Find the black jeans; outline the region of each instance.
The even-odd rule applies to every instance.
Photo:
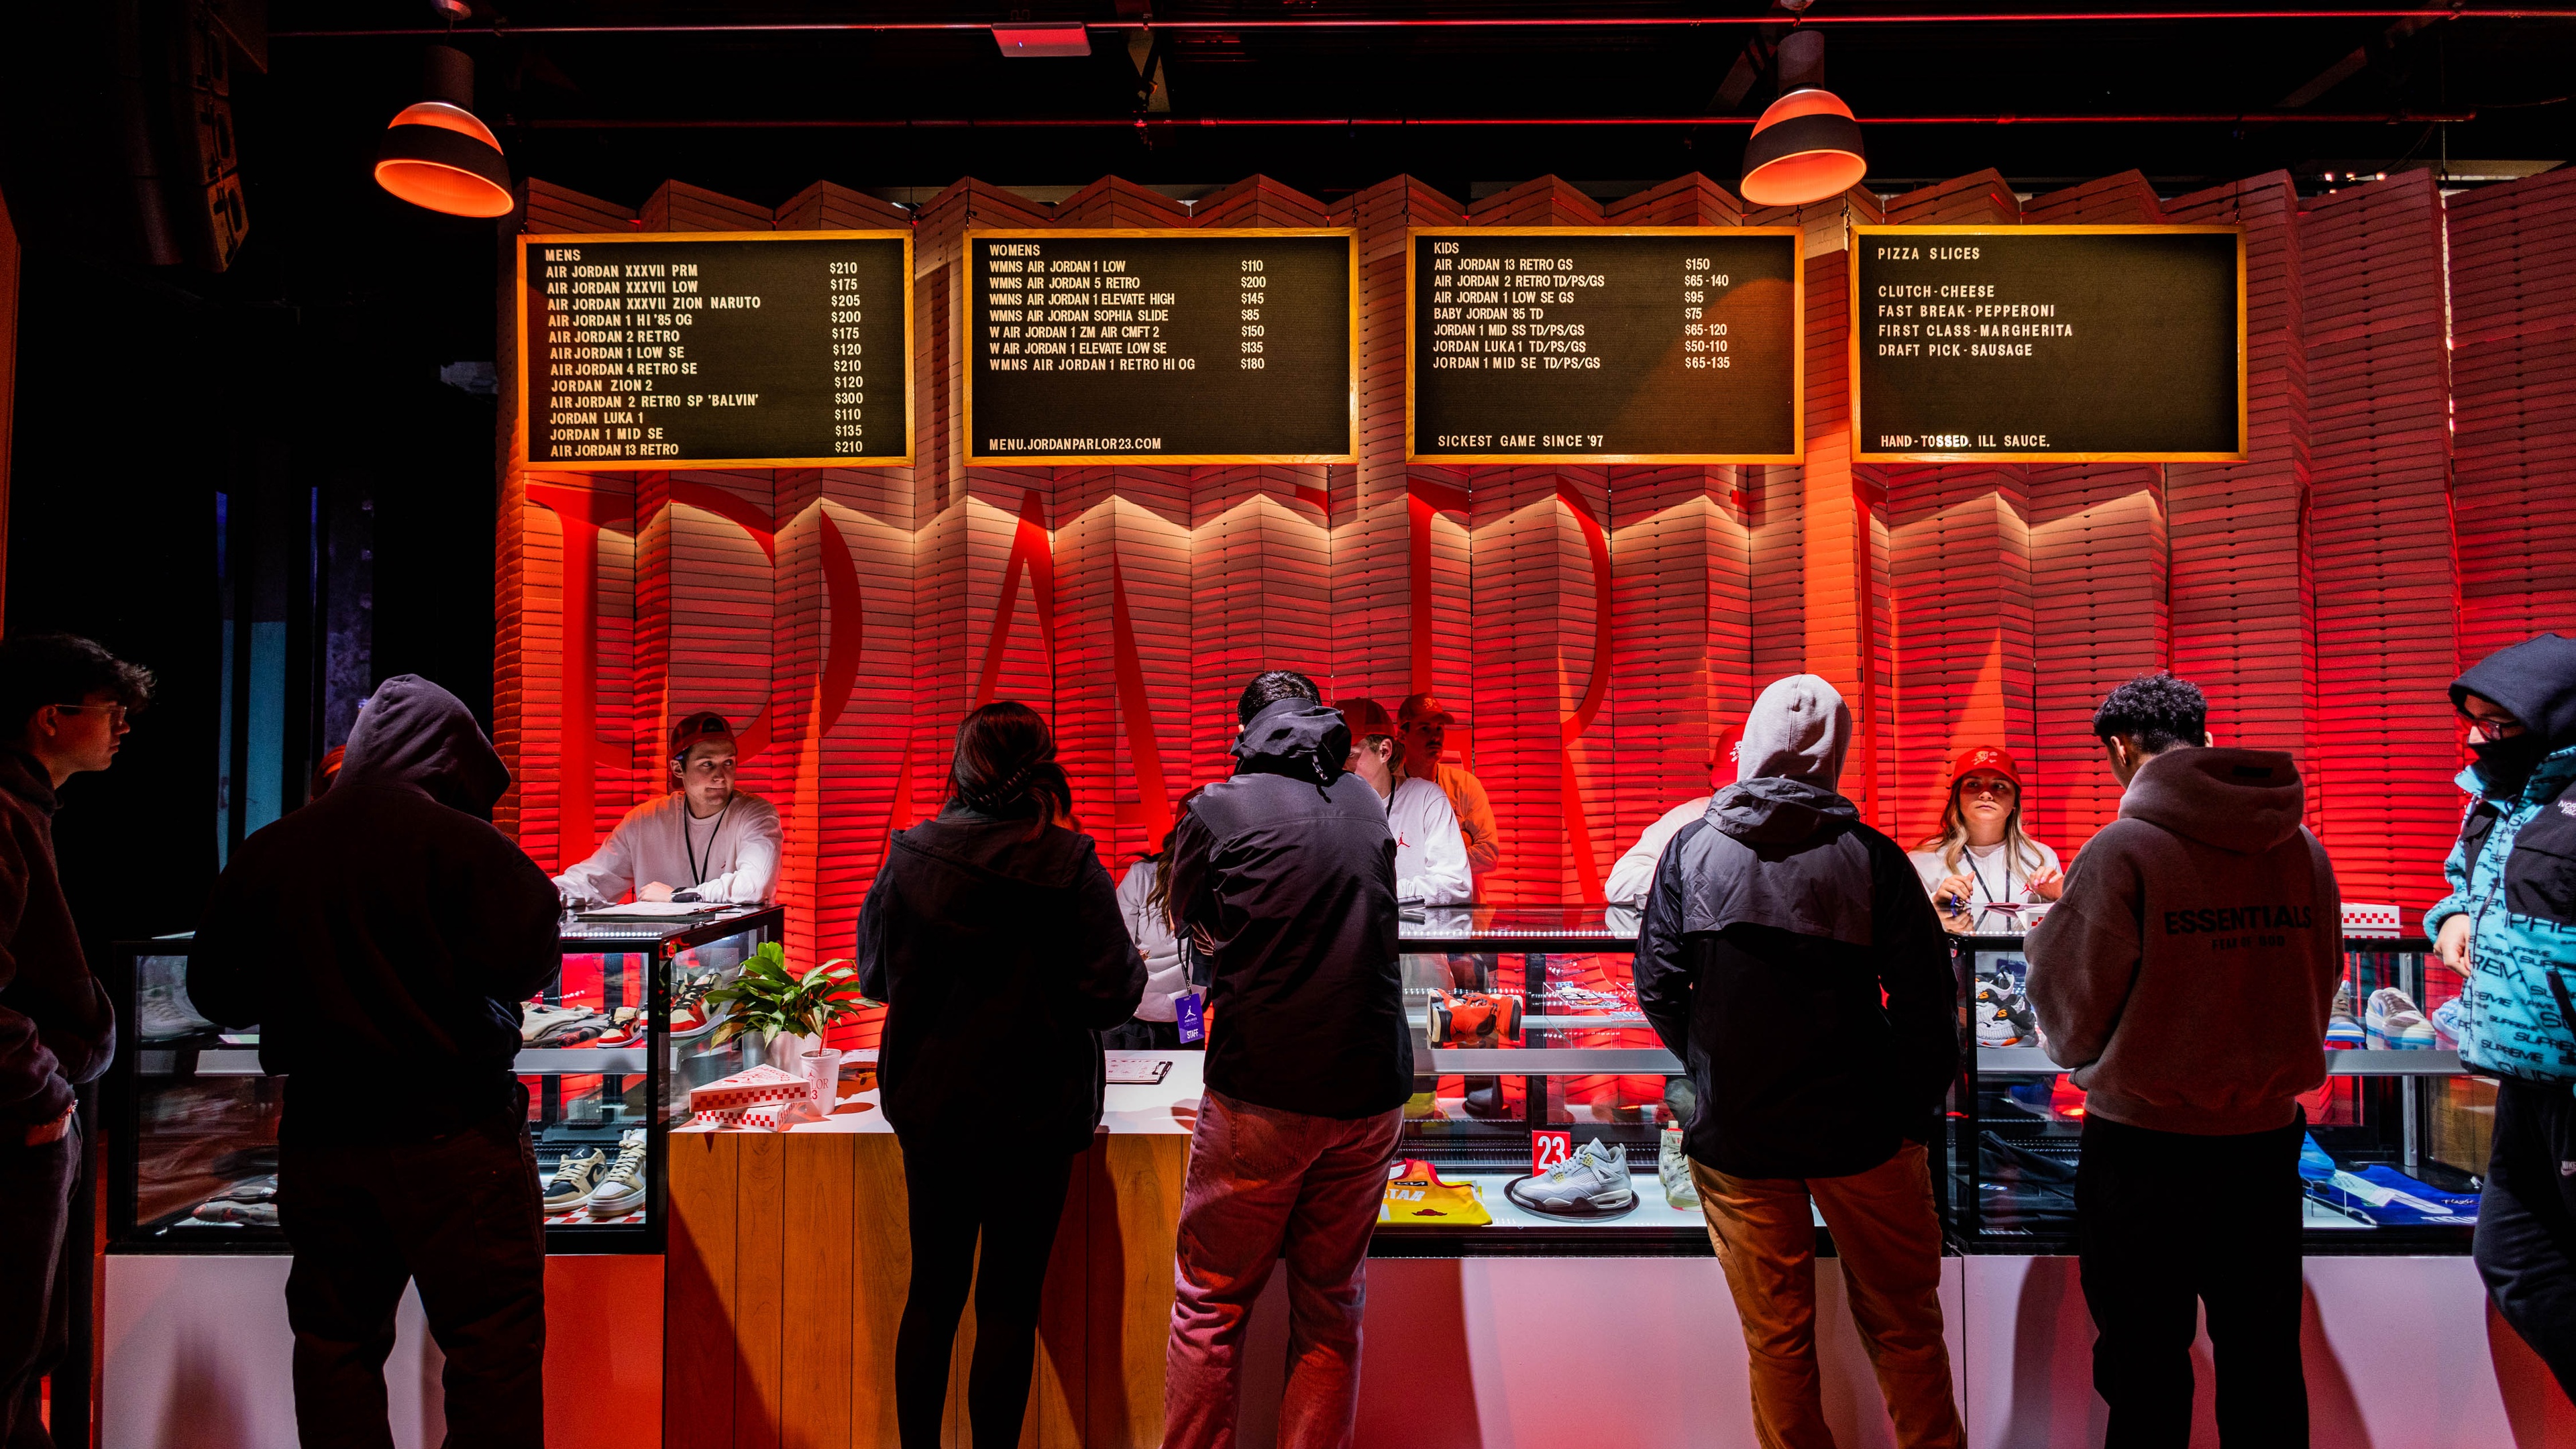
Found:
[[[541,1190],[525,1123],[512,1115],[422,1142],[371,1141],[354,1134],[298,1131],[291,1097],[281,1134],[278,1207],[294,1258],[285,1292],[294,1337],[292,1382],[303,1449],[391,1449],[383,1367],[395,1341],[395,1314],[406,1284],[416,1280],[431,1333],[446,1357],[442,1378],[449,1447],[462,1449],[543,1449],[544,1241]]]
[[[2303,1117],[2285,1128],[2243,1135],[2203,1136],[2155,1131],[2091,1116],[2084,1121],[2075,1195],[2082,1286],[2097,1329],[2093,1383],[2110,1410],[2104,1449],[2183,1449],[2190,1439],[2194,1385],[2191,1357],[2199,1310],[2205,1304],[2216,1372],[2216,1419],[2223,1443],[2236,1449],[2307,1445],[2308,1415],[2300,1346],[2303,1287],[2300,1237],[2303,1190],[2296,1165],[2305,1126]]]
[[[84,1146],[77,1124],[58,1142],[31,1147],[16,1139],[0,1144],[0,1445],[8,1449],[52,1449],[53,1443],[40,1413],[41,1381],[63,1360],[69,1341],[71,1254],[89,1246],[70,1242],[67,1228]],[[7,1129],[13,1139],[25,1131],[15,1123]]]
[[[978,1323],[967,1384],[967,1412],[973,1449],[1016,1449],[1029,1393],[1043,1286],[1074,1159],[1040,1154],[1018,1165],[1009,1180],[962,1178],[951,1166],[958,1144],[903,1142],[911,1256],[909,1288],[895,1343],[896,1409],[901,1449],[939,1449],[952,1346],[971,1282]]]
[[[2544,1361],[2563,1388],[2576,1394],[2576,1175],[2576,1097],[2566,1084],[2527,1083],[2506,1079],[2499,1082],[2491,1150],[2473,1243],[2473,1256],[2498,1311]]]

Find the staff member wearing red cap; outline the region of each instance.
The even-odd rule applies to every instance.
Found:
[[[2025,834],[2022,825],[2023,788],[2014,757],[2000,747],[1980,746],[1962,753],[1953,764],[1951,787],[1938,834],[1919,845],[1909,856],[1931,896],[1944,928],[1955,933],[2019,934],[2029,922],[2024,908],[2057,901],[2064,887],[2059,858],[2050,846]]]
[[[769,904],[774,896],[784,830],[776,810],[765,800],[735,788],[737,745],[727,720],[712,711],[686,715],[673,727],[669,758],[674,790],[631,809],[596,853],[554,879],[564,902],[577,908],[613,903],[631,889],[641,901],[695,900],[723,904]]]
[[[1423,692],[1406,697],[1396,715],[1402,752],[1397,762],[1403,779],[1424,779],[1438,785],[1449,798],[1465,843],[1472,883],[1479,885],[1499,862],[1499,836],[1488,794],[1476,777],[1461,766],[1444,760],[1445,730],[1458,722],[1434,694]]]

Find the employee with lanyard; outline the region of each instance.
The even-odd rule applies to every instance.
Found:
[[[677,789],[632,808],[595,854],[554,878],[560,895],[569,907],[584,908],[613,903],[631,890],[640,901],[701,901],[718,904],[768,904],[774,896],[783,832],[777,810],[766,801],[735,788],[737,745],[727,720],[712,711],[687,714],[672,729],[669,762]]]
[[[1956,759],[1939,834],[1918,846],[1909,856],[1932,899],[1945,929],[1955,933],[2018,934],[2039,916],[2031,909],[2055,902],[2064,888],[2059,858],[2050,846],[2024,834],[2022,787],[2014,757],[1999,747],[1985,746],[1969,749]]]

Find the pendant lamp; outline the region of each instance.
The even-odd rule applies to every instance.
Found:
[[[1747,203],[1769,206],[1799,205],[1835,197],[1860,182],[1866,173],[1866,157],[1859,126],[1848,105],[1822,86],[1823,32],[1798,29],[1783,40],[1777,53],[1782,93],[1759,117],[1745,148],[1740,194]]]
[[[493,132],[472,113],[473,63],[465,53],[450,46],[434,45],[428,48],[423,100],[406,107],[392,119],[375,164],[374,177],[386,191],[417,206],[449,215],[496,218],[511,213],[515,204],[507,165]]]

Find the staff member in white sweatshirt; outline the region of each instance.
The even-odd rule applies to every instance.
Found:
[[[1204,1039],[1184,1043],[1180,1036],[1177,998],[1190,991],[1181,943],[1170,920],[1168,871],[1174,839],[1168,830],[1158,850],[1135,861],[1117,884],[1116,895],[1121,914],[1148,971],[1145,990],[1129,1021],[1100,1033],[1103,1049],[1129,1051],[1204,1050]],[[1188,791],[1174,808],[1175,825],[1205,786]]]
[[[1396,889],[1399,902],[1435,906],[1465,903],[1472,895],[1467,848],[1456,814],[1445,791],[1431,778],[1395,778],[1396,725],[1383,706],[1371,699],[1346,700],[1338,706],[1354,741],[1346,770],[1365,779],[1388,805],[1390,830],[1397,842]]]
[[[1614,907],[1640,905],[1653,884],[1656,866],[1664,849],[1686,825],[1703,817],[1715,789],[1736,781],[1737,753],[1744,732],[1740,723],[1724,732],[1709,759],[1712,791],[1678,805],[1644,829],[1636,843],[1615,863],[1605,882],[1604,897]],[[1638,923],[1632,913],[1625,918],[1625,929],[1632,932]]]
[[[729,725],[719,713],[699,712],[685,716],[672,728],[669,761],[676,787],[669,794],[633,807],[592,857],[554,877],[560,897],[574,909],[610,904],[632,891],[642,901],[692,900],[724,904],[769,904],[774,898],[784,832],[776,809],[763,799],[736,789],[737,745]]]

